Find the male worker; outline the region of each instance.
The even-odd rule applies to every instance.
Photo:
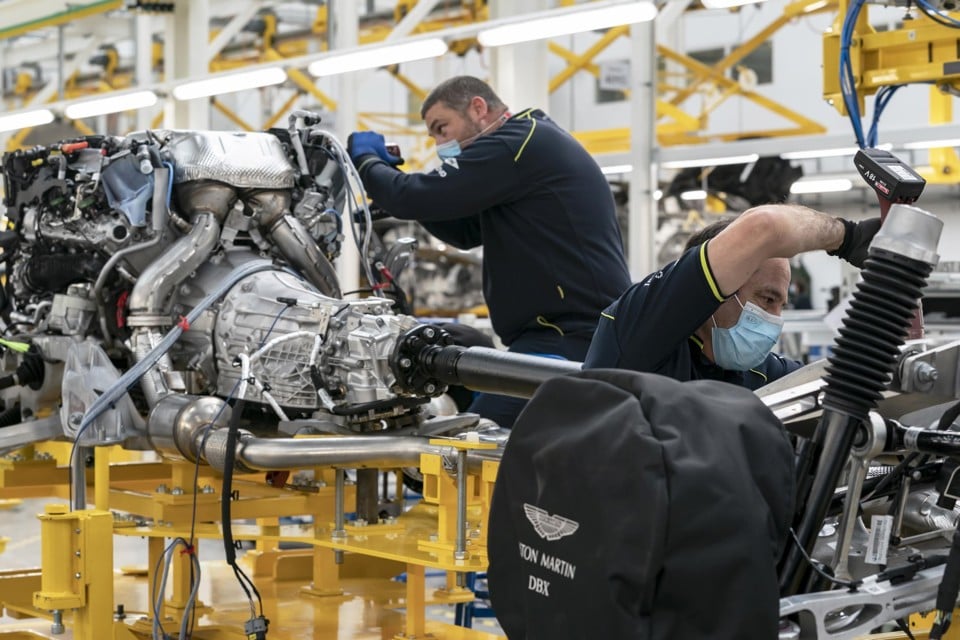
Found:
[[[661,374],[683,381],[699,379],[722,380],[754,390],[800,367],[800,363],[770,352],[778,341],[783,322],[780,316],[787,298],[791,275],[788,258],[807,251],[824,250],[862,268],[870,242],[880,227],[879,217],[856,223],[795,205],[764,205],[749,210],[732,221],[722,221],[709,226],[688,240],[686,251],[679,259],[634,285],[603,312],[583,368],[621,368]]]
[[[430,135],[436,142],[441,165],[430,173],[407,174],[395,169],[400,159],[387,152],[382,134],[361,131],[351,135],[347,147],[368,193],[379,206],[397,218],[417,220],[440,239],[461,249],[484,246],[484,293],[495,332],[511,351],[581,361],[586,353],[600,311],[631,285],[611,191],[595,160],[570,136],[540,110],[528,109],[513,115],[490,87],[479,79],[463,75],[443,82],[428,95],[420,111]],[[525,400],[480,393],[469,409],[510,428]]]

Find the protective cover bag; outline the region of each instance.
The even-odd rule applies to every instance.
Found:
[[[509,639],[622,638],[670,640],[775,639],[778,634],[778,584],[775,564],[787,534],[794,501],[793,452],[781,424],[751,391],[717,381],[680,382],[658,375],[617,370],[591,370],[552,379],[543,384],[518,418],[501,462],[490,514],[488,581],[493,608]]]

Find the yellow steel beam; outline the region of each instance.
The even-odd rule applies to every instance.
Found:
[[[211,98],[211,105],[220,112],[232,122],[245,131],[255,131],[254,127],[241,118],[237,113],[215,98]]]
[[[318,89],[312,79],[306,74],[299,69],[287,69],[288,78],[297,86],[314,97],[330,111],[335,111],[337,108],[337,102],[323,92]],[[269,48],[264,51],[264,57],[266,61],[278,61],[283,60],[283,56],[275,50]]]
[[[72,3],[65,3],[65,9],[40,18],[29,20],[0,28],[0,39],[6,39],[25,34],[38,29],[60,25],[116,9],[122,8],[125,4],[123,0],[101,0],[84,4]]]
[[[273,116],[270,117],[263,125],[263,129],[269,129],[275,126],[281,119],[295,104],[301,95],[299,91],[295,91],[290,97]]]
[[[619,37],[629,34],[629,27],[625,26],[618,26],[610,29],[599,39],[584,52],[576,57],[576,59],[569,62],[568,66],[550,80],[549,85],[549,92],[553,93],[556,89],[570,78],[578,71],[582,69],[588,64],[600,53]]]
[[[398,66],[395,65],[389,68],[391,75],[411,92],[421,100],[425,100],[428,94],[427,91],[415,83],[407,76],[401,73]]]
[[[719,87],[725,89],[736,88],[735,93],[769,110],[794,123],[797,127],[762,131],[742,132],[736,134],[712,136],[682,136],[677,140],[671,140],[671,144],[691,143],[709,140],[723,140],[740,139],[746,137],[769,137],[774,136],[823,133],[826,129],[820,124],[793,110],[754,91],[742,89],[737,82],[727,77],[721,72],[690,57],[671,50],[658,44],[657,50],[660,55],[677,62],[694,71],[699,77],[711,80]],[[669,101],[675,104],[674,100]]]
[[[675,105],[680,105],[688,98],[699,90],[702,83],[723,74],[752,52],[759,46],[771,38],[778,30],[798,17],[810,15],[837,8],[837,0],[797,0],[786,5],[780,16],[747,41],[734,49],[721,60],[709,67],[702,65],[689,86],[670,98],[670,102]]]

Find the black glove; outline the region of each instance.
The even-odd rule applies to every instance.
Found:
[[[383,135],[373,131],[353,132],[348,138],[347,149],[349,155],[354,164],[359,164],[361,158],[368,155],[375,155],[388,164],[395,167],[403,163],[403,159],[390,153],[387,149]]]
[[[371,221],[375,221],[391,217],[390,213],[375,203],[371,203],[369,206],[369,210],[371,215]],[[364,223],[366,219],[363,209],[358,208],[354,210],[353,215],[354,222],[359,223]]]
[[[843,241],[838,249],[827,253],[836,256],[861,269],[868,256],[868,248],[874,237],[881,227],[881,218],[872,218],[858,222],[837,218],[843,223],[845,230]]]

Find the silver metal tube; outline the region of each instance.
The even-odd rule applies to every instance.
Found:
[[[466,559],[467,478],[467,450],[462,449],[457,451],[457,520],[456,543],[454,556],[457,561]],[[458,587],[465,587],[465,575],[462,571],[456,574],[456,583]]]
[[[325,438],[291,439],[248,438],[238,445],[237,460],[247,468],[254,470],[280,470],[293,468],[317,466],[336,466],[348,468],[384,468],[391,469],[407,466],[418,466],[421,453],[442,454],[442,448],[428,443],[427,439],[411,437],[371,436],[332,436]]]
[[[869,460],[853,456],[850,460],[850,480],[848,484],[843,511],[839,526],[839,534],[833,560],[834,572],[837,578],[848,581],[852,577],[849,571],[849,552],[858,515],[860,499],[863,485],[869,466]]]
[[[336,271],[302,223],[291,215],[283,215],[270,227],[267,233],[286,259],[299,271],[323,294],[333,298],[339,298],[341,294]]]
[[[63,435],[64,431],[61,422],[59,412],[55,412],[44,418],[0,428],[0,455],[14,449],[20,448],[33,443],[52,439]]]
[[[164,302],[174,287],[206,261],[219,241],[220,227],[213,213],[202,211],[195,216],[193,227],[189,234],[175,242],[162,256],[152,263],[141,273],[129,299],[129,306],[132,316],[139,314],[152,315],[162,313]],[[131,325],[140,325],[134,316],[130,320]]]
[[[467,502],[467,450],[458,450],[457,455],[457,523],[455,555],[456,559],[464,559],[466,547],[466,524]]]
[[[150,247],[157,244],[163,236],[163,229],[166,225],[167,218],[166,201],[166,195],[169,181],[173,179],[172,173],[167,167],[154,169],[155,182],[152,203],[153,228],[155,232],[153,238],[141,243],[120,249],[110,257],[101,270],[93,287],[92,296],[97,305],[100,319],[101,331],[104,339],[109,341],[109,331],[107,325],[105,307],[101,298],[101,292],[109,274],[120,260],[127,255]],[[161,218],[163,223],[158,225]]]
[[[71,477],[71,502],[73,506],[73,510],[81,510],[86,509],[86,458],[91,448],[76,445],[71,463],[70,473]]]
[[[899,540],[902,535],[902,528],[908,497],[909,499],[912,480],[910,475],[906,475],[903,479],[900,491],[900,498],[897,505],[895,517],[892,529],[892,538]]]

